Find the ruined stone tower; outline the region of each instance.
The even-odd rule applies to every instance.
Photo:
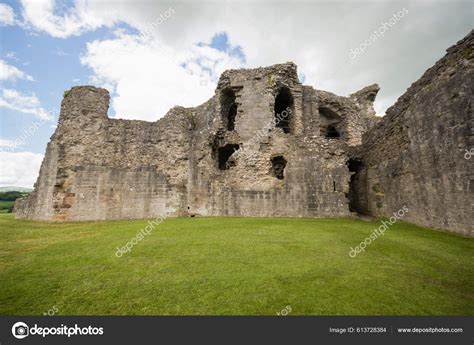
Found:
[[[253,69],[230,70],[222,73],[213,98],[196,108],[174,107],[159,121],[151,122],[107,118],[109,95],[106,90],[89,86],[73,87],[63,99],[58,126],[49,143],[34,192],[15,206],[17,218],[60,221],[112,219],[153,218],[171,208],[175,215],[232,216],[349,216],[355,212],[385,217],[405,205],[410,209],[405,220],[472,235],[471,205],[472,182],[471,161],[464,159],[464,150],[472,147],[473,33],[455,46],[390,108],[384,118],[376,118],[373,104],[379,88],[375,83],[345,98],[299,83],[295,64],[288,63]]]

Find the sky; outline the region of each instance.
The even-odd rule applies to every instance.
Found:
[[[474,3],[470,1],[427,0],[419,1],[198,1],[165,2],[161,1],[134,1],[48,0],[14,1],[0,1],[0,186],[32,187],[37,178],[48,141],[55,130],[64,91],[78,85],[93,85],[107,88],[111,94],[109,117],[156,121],[175,105],[196,106],[212,97],[220,74],[226,69],[251,68],[292,61],[297,64],[300,81],[315,88],[346,96],[372,83],[378,83],[381,88],[375,103],[377,114],[381,116],[423,73],[445,54],[446,49],[464,37],[474,26]]]

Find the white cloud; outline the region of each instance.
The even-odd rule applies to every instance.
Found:
[[[207,46],[192,46],[191,49],[179,51],[157,40],[116,32],[116,38],[108,40],[91,42],[87,46],[87,52],[80,61],[94,70],[93,82],[116,92],[112,102],[117,115],[122,118],[150,120],[155,120],[165,115],[167,111],[175,105],[192,106],[205,102],[213,92],[219,74],[228,68],[236,68],[241,66],[240,59]]]
[[[377,115],[384,115],[387,108],[388,108],[396,102],[397,98],[396,96],[387,97],[379,98],[378,100],[374,105],[375,110]]]
[[[56,47],[56,50],[54,52],[55,55],[60,56],[68,56],[69,54],[64,51],[64,50],[59,47]]]
[[[11,65],[10,65],[5,61],[0,59],[0,80],[10,80],[23,79],[31,81],[35,80],[31,76]]]
[[[6,53],[5,57],[9,59],[11,59],[15,61],[19,61],[18,57],[17,57],[15,52],[14,51],[10,51]]]
[[[14,25],[15,23],[15,14],[13,10],[9,5],[2,3],[0,3],[0,26]]]
[[[75,1],[75,6],[69,9],[61,16],[54,13],[57,8],[55,8],[56,2],[53,0],[36,0],[34,1],[22,0],[23,12],[23,17],[26,22],[26,24],[39,31],[43,31],[54,37],[62,38],[66,38],[70,36],[77,36],[85,32],[97,29],[103,26],[111,26],[118,21],[117,17],[118,9],[122,7],[120,3],[110,5],[110,3],[105,2],[81,0]]]
[[[211,80],[227,57],[223,53],[208,47],[195,47],[196,43],[208,39],[218,32],[225,31],[233,43],[242,47],[246,57],[246,67],[259,67],[293,60],[305,78],[305,84],[345,96],[377,81],[382,88],[375,105],[382,114],[389,100],[394,100],[429,67],[444,54],[444,50],[468,33],[472,26],[472,5],[468,2],[383,2],[363,7],[359,1],[330,3],[318,1],[289,3],[281,2],[193,2],[189,1],[174,3],[172,16],[158,25],[152,25],[170,6],[161,2],[147,1],[118,1],[112,6],[107,2],[76,0],[73,7],[63,11],[55,6],[54,0],[30,1],[23,0],[24,21],[34,29],[46,32],[55,37],[66,37],[83,33],[103,26],[112,27],[122,22],[146,35],[141,36],[117,32],[117,38],[91,42],[81,61],[93,69],[92,81],[117,92],[112,104],[120,116],[136,118],[153,119],[164,114],[173,104],[196,105],[213,94],[212,85],[198,81],[207,78]],[[409,13],[353,62],[349,57],[350,51],[363,42],[385,21],[405,7]],[[120,58],[111,50],[128,43],[134,52],[125,52]],[[211,65],[211,74],[206,74],[206,68],[196,61]],[[179,65],[183,62],[188,62],[186,69]],[[186,70],[195,74],[182,74]]]
[[[39,99],[34,94],[28,95],[22,93],[16,90],[12,89],[3,89],[0,98],[0,107],[4,107],[9,109],[27,114],[31,114],[41,119],[48,120],[52,120],[53,116],[41,107]]]
[[[6,151],[15,149],[18,145],[14,140],[6,139],[1,139],[0,137],[0,151]]]
[[[0,160],[2,163],[0,170],[0,186],[14,186],[31,188],[35,182],[39,173],[40,166],[44,156],[43,155],[30,152],[20,152],[16,153],[6,152],[0,152]]]

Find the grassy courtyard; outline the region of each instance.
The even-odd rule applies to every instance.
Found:
[[[120,258],[115,255],[117,247],[124,247],[148,221],[118,221],[57,224],[15,220],[13,214],[0,214],[0,315],[41,315],[54,307],[58,315],[275,315],[290,306],[290,315],[474,315],[474,240],[446,233],[433,231],[405,223],[398,222],[354,259],[349,257],[349,249],[364,240],[379,223],[344,219],[240,218],[181,218],[167,219]]]

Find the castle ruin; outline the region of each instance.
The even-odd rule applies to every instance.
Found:
[[[63,98],[58,125],[48,145],[34,192],[17,202],[15,209],[17,218],[51,221],[69,221],[153,218],[171,208],[176,216],[236,216],[345,217],[359,213],[380,217],[388,217],[405,205],[409,210],[403,220],[418,224],[474,236],[472,216],[474,183],[471,160],[465,158],[465,151],[473,148],[474,36],[472,32],[454,46],[389,108],[383,118],[375,116],[373,104],[379,88],[375,83],[345,98],[301,84],[298,79],[296,65],[289,62],[264,68],[229,70],[222,73],[213,98],[194,108],[175,107],[157,122],[150,122],[108,118],[109,94],[107,90],[90,86],[73,87]]]

